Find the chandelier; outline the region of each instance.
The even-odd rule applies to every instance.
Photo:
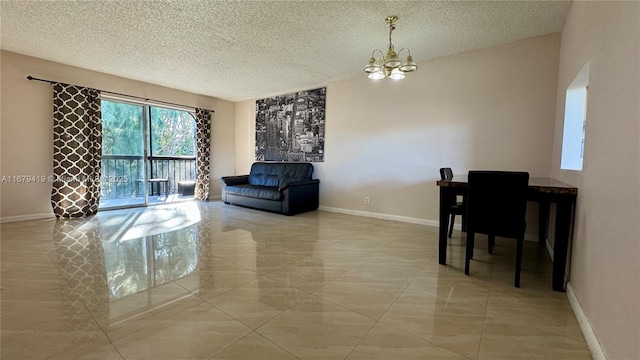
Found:
[[[405,79],[405,73],[415,71],[417,67],[410,53],[409,49],[403,48],[396,54],[392,40],[392,32],[396,27],[395,23],[399,19],[394,15],[390,15],[385,19],[385,23],[389,25],[389,42],[386,55],[379,49],[374,50],[368,64],[364,69],[364,72],[369,74],[368,77],[376,80],[385,78],[387,76],[395,80]],[[404,50],[408,53],[407,57],[402,61],[400,55]]]

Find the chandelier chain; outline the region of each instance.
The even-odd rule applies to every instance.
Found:
[[[395,30],[396,26],[396,25],[392,23],[392,24],[389,25],[389,41],[388,48],[393,50],[394,47],[392,43],[392,31]]]

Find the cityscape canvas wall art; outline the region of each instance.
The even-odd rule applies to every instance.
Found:
[[[326,87],[317,89],[304,91],[263,99],[256,101],[256,161],[311,162],[324,162],[325,105],[326,97]]]

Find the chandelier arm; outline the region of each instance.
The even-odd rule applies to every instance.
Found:
[[[377,51],[380,55],[380,57],[375,59],[377,60],[384,59],[384,53],[379,49],[375,49],[372,53],[371,57],[375,58],[375,54]]]
[[[404,49],[405,50],[408,52],[408,56],[411,56],[410,50],[407,48],[404,48],[400,49],[397,53],[399,57],[401,53]]]

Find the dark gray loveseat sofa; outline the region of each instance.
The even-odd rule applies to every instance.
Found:
[[[222,200],[227,204],[233,204],[290,215],[318,209],[319,200],[319,179],[312,179],[313,167],[311,163],[295,163],[257,162],[252,165],[250,175],[232,176],[222,177]]]

